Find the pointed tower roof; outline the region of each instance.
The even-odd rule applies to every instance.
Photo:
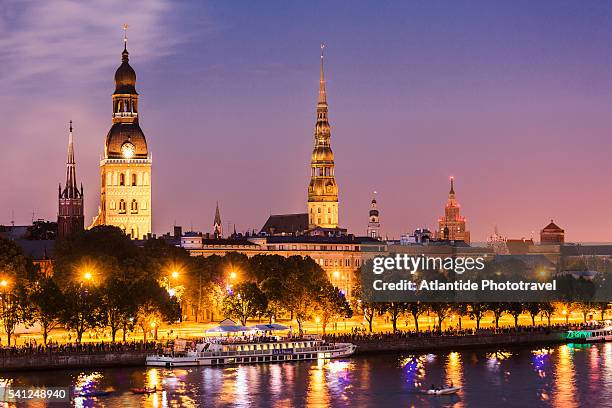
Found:
[[[323,51],[325,47],[325,43],[321,43],[321,50],[320,73],[320,85],[319,92],[318,105],[327,105],[326,93],[324,73],[324,53]]]
[[[221,225],[221,223],[222,223],[220,214],[219,205],[217,201],[216,206],[214,221],[214,225]]]
[[[69,128],[68,147],[67,156],[66,181],[64,189],[60,194],[60,198],[81,198],[81,192],[77,189],[76,174],[76,165],[74,151],[73,129],[72,125],[72,121],[69,121]]]
[[[454,176],[451,176],[450,179],[450,189],[449,194],[453,194],[453,195],[455,194],[454,187]]]

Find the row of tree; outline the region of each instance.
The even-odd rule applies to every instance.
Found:
[[[412,317],[416,331],[419,331],[418,318],[426,314],[434,315],[436,321],[435,328],[441,332],[444,320],[452,316],[456,316],[458,328],[462,330],[462,318],[468,317],[476,322],[476,329],[480,329],[482,319],[488,314],[493,316],[495,327],[499,329],[499,320],[504,315],[513,316],[515,327],[519,325],[519,317],[525,314],[531,317],[532,326],[536,326],[536,318],[539,316],[546,319],[549,326],[551,325],[551,318],[555,314],[564,316],[566,325],[572,312],[580,312],[585,323],[590,315],[598,313],[601,320],[604,321],[609,302],[531,302],[527,303],[515,302],[460,303],[442,302],[427,303],[423,302],[390,302],[382,303],[357,300],[353,303],[358,307],[368,325],[368,329],[372,333],[375,316],[387,316],[391,322],[394,332],[398,331],[397,324],[401,317]]]
[[[154,247],[137,248],[117,227],[98,227],[62,241],[57,241],[54,250],[53,276],[45,275],[32,261],[24,256],[21,250],[12,240],[0,239],[0,316],[10,344],[17,325],[40,324],[45,344],[49,333],[55,327],[60,325],[76,333],[76,341],[80,342],[86,330],[109,327],[114,340],[118,330],[123,330],[123,341],[128,332],[140,326],[145,334],[165,321],[177,321],[180,317],[180,310],[176,297],[172,297],[160,284],[159,275],[155,272],[164,261]]]

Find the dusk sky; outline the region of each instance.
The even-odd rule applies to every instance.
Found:
[[[552,219],[565,230],[568,241],[611,241],[612,109],[612,3],[600,1],[338,2],[108,1],[1,1],[0,8],[0,110],[2,146],[0,160],[0,223],[27,224],[34,218],[56,219],[58,182],[64,183],[68,121],[74,121],[78,181],[84,183],[86,226],[98,211],[100,189],[99,161],[111,122],[113,75],[121,60],[123,22],[128,24],[130,63],[136,71],[140,105],[140,123],[153,156],[153,232],[160,234],[171,230],[173,224],[210,233],[217,200],[225,226],[236,224],[237,231],[259,230],[270,214],[305,212],[318,87],[320,41],[326,43],[326,80],[340,204],[340,224],[356,234],[364,235],[372,191],[377,190],[383,233],[391,238],[423,226],[434,229],[447,199],[449,175],[456,176],[455,189],[474,241],[485,241],[496,224],[502,234],[515,239],[536,234]]]

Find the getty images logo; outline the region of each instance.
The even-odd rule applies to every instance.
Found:
[[[430,257],[423,254],[417,256],[413,256],[405,254],[397,254],[393,256],[379,257],[373,258],[373,274],[381,274],[387,271],[406,271],[412,274],[419,270],[438,270],[453,271],[458,274],[462,274],[466,271],[478,270],[479,271],[483,270],[485,266],[483,257]]]

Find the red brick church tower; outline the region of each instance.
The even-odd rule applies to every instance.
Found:
[[[66,183],[63,189],[60,182],[59,190],[58,227],[58,238],[62,239],[77,232],[83,231],[84,227],[83,188],[81,183],[80,191],[77,187],[76,176],[76,168],[73,137],[72,121],[70,121],[66,178]]]

